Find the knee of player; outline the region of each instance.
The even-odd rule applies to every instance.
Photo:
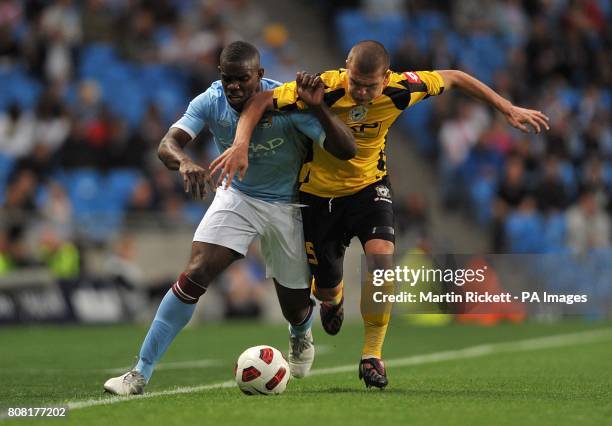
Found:
[[[214,258],[206,256],[193,256],[190,260],[188,265],[184,272],[188,276],[194,281],[202,285],[207,286],[212,282],[225,270],[228,265],[220,264],[219,262],[215,262]]]
[[[341,283],[340,283],[330,288],[322,288],[315,285],[313,292],[316,298],[321,301],[327,302],[335,299],[342,291],[342,287]]]
[[[303,322],[309,312],[310,307],[293,307],[289,308],[282,308],[284,318],[291,324],[297,325]]]
[[[368,271],[371,275],[376,270],[384,270],[393,269],[394,263],[392,254],[370,254],[366,256],[367,258],[367,263]]]

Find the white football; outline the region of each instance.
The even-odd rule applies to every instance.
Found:
[[[235,379],[238,386],[242,392],[248,395],[255,395],[260,394],[264,395],[277,394],[284,392],[290,376],[290,372],[288,363],[285,359],[280,351],[270,346],[264,345],[249,348],[240,355],[237,361],[235,369]]]

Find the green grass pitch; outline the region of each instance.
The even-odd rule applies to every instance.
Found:
[[[113,425],[315,425],[320,424],[357,426],[406,425],[511,425],[612,424],[612,323],[568,321],[554,324],[533,323],[484,327],[451,325],[442,327],[412,327],[398,320],[391,323],[385,348],[390,384],[385,391],[366,389],[356,376],[362,340],[361,324],[346,325],[337,337],[326,336],[318,324],[315,328],[315,343],[321,348],[314,365],[315,374],[303,380],[291,380],[284,395],[269,397],[242,395],[235,386],[218,387],[232,378],[232,369],[239,352],[250,346],[267,343],[285,351],[288,345],[285,326],[247,323],[209,324],[184,330],[170,349],[146,390],[149,396],[120,402],[102,393],[102,382],[113,374],[107,370],[130,366],[147,329],[141,326],[5,328],[0,330],[0,406],[5,414],[7,407],[71,405],[66,419],[4,419],[0,424]],[[95,405],[101,399],[111,404]]]

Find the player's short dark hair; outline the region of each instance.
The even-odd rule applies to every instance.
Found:
[[[372,40],[365,40],[359,42],[352,47],[347,59],[347,61],[354,65],[357,71],[364,74],[370,74],[389,69],[390,65],[390,56],[384,45],[379,42]]]
[[[236,63],[252,61],[259,65],[260,61],[260,57],[259,52],[256,47],[249,43],[244,41],[235,41],[226,46],[222,51],[220,57],[220,63]]]

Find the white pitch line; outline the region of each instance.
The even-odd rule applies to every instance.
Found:
[[[179,387],[163,391],[153,392],[141,395],[123,396],[113,396],[102,399],[93,399],[81,401],[69,402],[66,404],[69,409],[78,409],[101,405],[108,405],[120,402],[131,401],[141,399],[146,399],[160,396],[184,394],[214,389],[226,388],[235,386],[235,380],[231,380],[229,381],[221,382],[207,385],[203,385],[186,387]]]
[[[541,337],[515,341],[479,345],[460,349],[386,360],[384,364],[388,367],[399,367],[462,359],[481,357],[493,354],[526,351],[576,345],[604,341],[612,339],[612,328]],[[67,407],[72,410],[135,400],[189,393],[235,386],[235,381],[231,380],[212,384],[187,387],[181,387],[134,396],[116,396],[98,399],[68,402]],[[337,367],[312,370],[311,375],[324,375],[356,371],[356,366],[352,364]]]
[[[155,371],[188,369],[195,368],[207,368],[219,366],[223,364],[221,360],[207,359],[198,360],[160,363],[156,366]],[[316,345],[316,352],[317,356],[324,355],[333,352],[333,347],[330,345]],[[100,370],[100,371],[113,374],[124,373],[133,368],[133,364],[129,366]],[[48,371],[46,368],[40,371]]]
[[[222,364],[221,360],[207,359],[203,359],[201,360],[186,361],[176,362],[171,362],[161,363],[156,366],[156,371],[167,370],[174,370],[196,368],[205,368],[218,366]],[[130,366],[102,370],[103,372],[112,373],[110,374],[119,373],[124,373],[134,367],[131,364]]]

